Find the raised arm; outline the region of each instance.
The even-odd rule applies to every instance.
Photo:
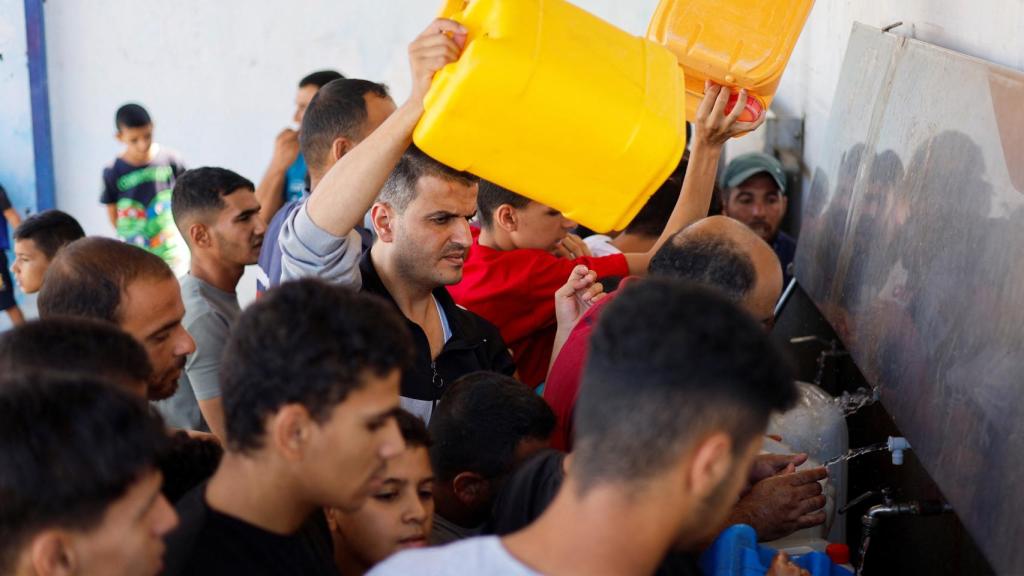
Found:
[[[423,100],[435,73],[447,64],[457,60],[466,38],[466,30],[453,20],[437,19],[430,24],[424,32],[411,43],[408,50],[413,84],[412,93],[405,103],[358,146],[344,156],[331,168],[312,193],[307,204],[308,215],[317,227],[335,236],[345,236],[360,222],[377,197],[389,174],[411,142],[412,133],[423,112]]]
[[[741,90],[737,103],[729,114],[724,113],[731,92],[729,88],[709,83],[705,91],[705,95],[697,111],[690,156],[679,198],[660,237],[648,252],[625,254],[631,275],[645,275],[651,259],[657,251],[673,234],[706,216],[713,193],[718,163],[724,144],[733,136],[754,130],[763,123],[766,115],[762,114],[756,122],[738,122],[747,98],[746,90]]]
[[[286,128],[276,137],[271,161],[263,177],[256,188],[255,194],[261,206],[260,216],[266,223],[270,222],[276,212],[280,209],[284,202],[284,191],[288,168],[296,161],[299,151],[298,131]]]

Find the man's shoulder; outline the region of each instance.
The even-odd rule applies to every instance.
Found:
[[[370,571],[369,576],[383,576],[417,574],[424,576],[451,576],[471,574],[489,574],[499,576],[528,576],[535,573],[517,561],[505,550],[497,536],[471,538],[443,546],[403,552],[391,557]]]

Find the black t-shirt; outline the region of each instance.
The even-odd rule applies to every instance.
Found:
[[[0,249],[5,250],[10,247],[8,225],[6,218],[2,213],[13,207],[2,185],[0,187]]]
[[[119,157],[103,171],[103,191],[101,197],[101,203],[116,206],[116,228],[118,237],[125,242],[139,246],[161,257],[174,269],[188,260],[188,251],[175,226],[171,210],[172,191],[177,178],[185,171],[185,166],[176,152],[161,148],[149,163],[140,166],[131,164]]]
[[[284,576],[298,575],[319,576],[339,576],[334,563],[331,538],[324,514],[318,509],[295,534],[284,536],[267,531],[236,518],[211,509],[205,499],[206,483],[202,483],[182,498],[176,506],[181,523],[168,537],[165,557],[166,575],[197,576],[209,575]]]
[[[546,450],[530,458],[507,479],[495,502],[490,520],[485,527],[485,532],[502,536],[515,532],[529,525],[539,517],[555,498],[565,478],[563,464],[566,454],[555,450]],[[696,554],[670,552],[659,567],[654,576],[701,576]]]

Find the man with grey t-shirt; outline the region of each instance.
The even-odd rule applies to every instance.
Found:
[[[223,442],[226,438],[219,377],[221,356],[232,326],[241,312],[235,291],[246,265],[254,264],[258,257],[266,227],[259,215],[260,205],[255,196],[253,183],[230,170],[209,167],[189,170],[177,180],[172,196],[172,211],[175,222],[189,246],[192,255],[189,273],[180,279],[182,299],[186,310],[183,324],[196,343],[196,351],[188,357],[176,392],[172,397],[156,404],[169,426],[211,432]]]

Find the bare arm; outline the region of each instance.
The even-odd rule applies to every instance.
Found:
[[[19,214],[16,209],[11,208],[4,210],[3,214],[12,229],[16,229],[21,223],[21,219]]]
[[[272,159],[263,177],[256,188],[255,193],[261,207],[260,215],[267,224],[284,203],[284,196],[283,191],[285,187],[288,168],[297,158],[299,151],[298,133],[291,129],[285,129],[276,137]]]
[[[690,155],[680,196],[660,237],[648,252],[625,254],[631,275],[645,275],[651,259],[660,247],[675,233],[698,220],[706,217],[714,187],[718,163],[725,142],[734,136],[756,129],[764,122],[765,114],[754,122],[738,122],[748,95],[741,90],[738,101],[730,114],[724,113],[730,94],[730,89],[711,83],[705,91],[705,96],[698,109]]]
[[[574,268],[565,284],[554,293],[557,324],[557,329],[551,357],[549,364],[549,371],[579,320],[588,309],[604,297],[603,285],[597,281],[597,274],[581,264]]]
[[[116,232],[117,226],[117,208],[116,204],[110,203],[112,204],[106,204],[108,217],[112,227],[113,227]]]
[[[221,396],[207,400],[197,400],[200,411],[212,434],[215,435],[221,444],[226,444],[226,426]]]
[[[414,89],[409,99],[379,127],[357,146],[347,153],[331,168],[313,192],[305,207],[310,219],[321,229],[335,236],[344,236],[360,223],[378,195],[389,174],[411,142],[413,131],[423,112],[423,98],[429,88],[435,72],[458,59],[466,32],[462,26],[450,20],[436,19],[409,45],[409,57]]]

